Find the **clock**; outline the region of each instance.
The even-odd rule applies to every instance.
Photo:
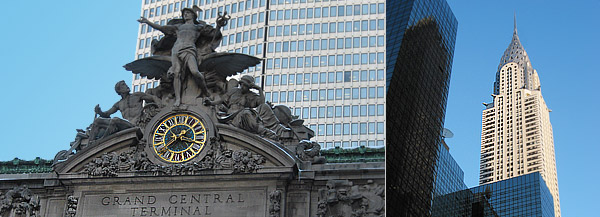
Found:
[[[159,124],[152,131],[152,148],[157,157],[163,161],[171,163],[181,163],[186,162],[194,158],[202,151],[205,146],[207,138],[207,131],[204,124],[199,117],[189,114],[172,114],[161,120]]]

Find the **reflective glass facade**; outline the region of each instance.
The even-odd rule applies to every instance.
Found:
[[[449,148],[443,139],[440,144],[437,162],[436,165],[436,170],[435,191],[434,195],[437,196],[443,195],[463,190],[468,188],[464,182],[464,173],[458,164],[450,154]]]
[[[467,216],[472,217],[499,217],[489,202],[489,194],[483,193],[474,193],[469,189],[463,190],[443,195],[436,195],[433,199],[431,217],[465,217]]]
[[[432,214],[435,216],[470,216],[468,207],[479,197],[485,198],[493,210],[498,216],[522,216],[551,217],[555,216],[553,198],[548,187],[539,172],[528,174],[490,184],[483,185],[466,190],[453,193],[441,196],[435,198]],[[495,216],[489,212],[482,216]]]
[[[457,28],[457,21],[446,1],[440,0],[387,1],[386,33],[386,84],[386,126],[387,130],[386,151],[386,170],[395,172],[386,173],[387,190],[386,195],[387,213],[391,216],[429,216],[435,188],[436,168],[445,112],[450,74]]]

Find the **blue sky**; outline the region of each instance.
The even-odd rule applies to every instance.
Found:
[[[600,192],[594,185],[600,179],[598,162],[600,143],[594,136],[600,132],[598,85],[600,78],[597,64],[600,59],[600,16],[600,0],[586,0],[573,2],[532,0],[522,1],[482,1],[448,1],[459,23],[445,125],[455,133],[454,138],[447,139],[451,153],[465,172],[465,182],[470,187],[478,185],[480,136],[482,102],[490,102],[493,81],[500,57],[510,42],[513,28],[513,13],[516,12],[520,39],[540,77],[543,95],[550,109],[554,133],[559,185],[563,216],[592,216],[596,214],[592,209]],[[0,15],[0,20],[6,20],[0,39],[3,43],[3,53],[0,62],[4,84],[0,88],[3,97],[0,113],[4,115],[0,131],[4,135],[1,147],[0,160],[10,160],[16,157],[29,160],[39,157],[51,160],[59,150],[68,148],[76,133],[75,128],[86,128],[94,118],[93,108],[98,103],[106,110],[120,98],[114,91],[114,84],[121,79],[131,83],[131,74],[121,67],[135,58],[135,51],[141,0],[105,0],[101,1],[10,1],[3,4],[4,11]]]

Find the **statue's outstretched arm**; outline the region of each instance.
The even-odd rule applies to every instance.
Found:
[[[95,109],[95,113],[99,115],[104,118],[110,118],[110,115],[114,114],[115,112],[119,110],[118,107],[118,103],[115,103],[110,109],[104,112],[101,109],[99,105],[96,105]]]
[[[141,99],[146,101],[148,102],[152,102],[156,103],[162,101],[156,96],[151,94],[139,92],[137,92],[133,94],[139,95]]]
[[[176,26],[168,25],[164,25],[164,26],[157,24],[153,23],[146,18],[144,17],[142,17],[136,21],[147,24],[148,25],[155,29],[156,29],[162,32],[167,35],[172,35],[176,33],[177,29],[177,27]]]

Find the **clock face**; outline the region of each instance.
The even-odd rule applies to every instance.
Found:
[[[201,152],[205,145],[207,135],[206,128],[199,118],[189,114],[175,114],[166,117],[153,131],[152,139],[154,152],[162,160],[173,163],[181,163],[192,159]]]

